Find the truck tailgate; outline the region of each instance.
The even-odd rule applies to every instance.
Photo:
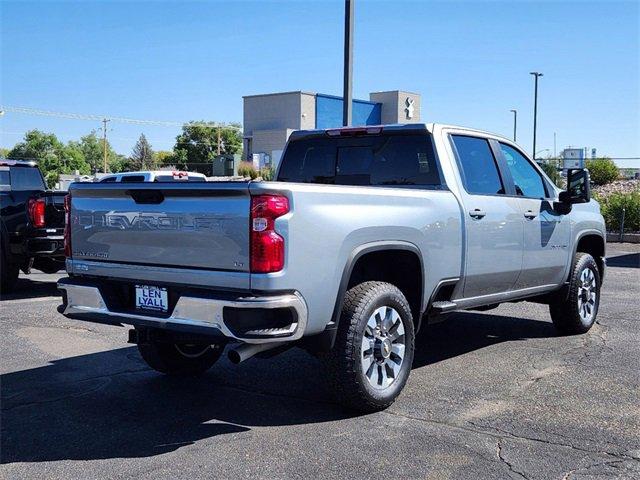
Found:
[[[73,259],[149,266],[243,272],[249,272],[249,218],[250,200],[248,184],[239,182],[211,183],[175,183],[104,184],[74,183],[70,189],[72,201],[71,212],[71,242]]]

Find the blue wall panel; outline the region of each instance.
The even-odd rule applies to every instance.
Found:
[[[343,103],[343,98],[321,94],[316,94],[316,128],[321,129],[342,127]],[[352,123],[354,126],[363,125],[376,125],[381,123],[381,104],[377,103],[360,100],[353,100]]]

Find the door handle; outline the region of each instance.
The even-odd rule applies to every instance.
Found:
[[[534,219],[537,215],[536,213],[531,210],[527,210],[524,214],[525,218],[529,219],[530,220]]]
[[[482,210],[475,208],[477,209],[471,210],[470,209],[469,214],[472,218],[477,219],[481,219],[486,216],[486,212]]]

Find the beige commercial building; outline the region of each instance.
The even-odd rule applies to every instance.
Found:
[[[277,163],[291,131],[303,129],[320,129],[341,127],[343,98],[324,94],[299,91],[243,96],[244,151],[246,160],[259,159],[260,165]],[[396,90],[383,92],[374,92],[369,95],[369,100],[353,99],[353,126],[421,122],[421,94]]]

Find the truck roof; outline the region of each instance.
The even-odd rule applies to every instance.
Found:
[[[433,132],[435,127],[461,130],[501,138],[510,142],[513,141],[502,135],[474,128],[453,125],[434,123],[411,123],[409,124],[388,124],[376,125],[354,126],[325,129],[301,130],[294,131],[291,135],[292,140],[293,139],[309,136],[324,135],[339,135],[345,132],[364,133],[375,134],[381,131],[422,132]]]

